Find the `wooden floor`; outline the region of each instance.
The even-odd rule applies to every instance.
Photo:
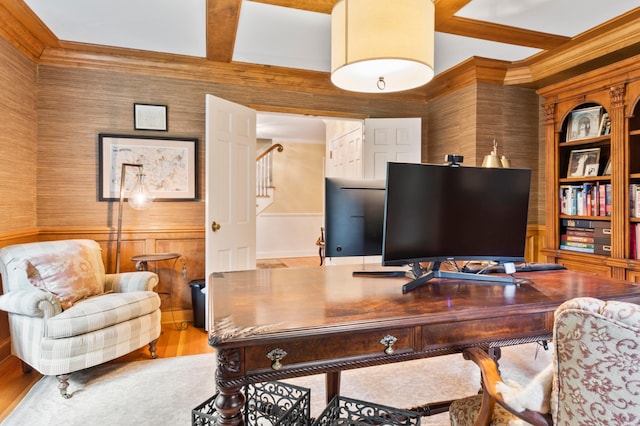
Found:
[[[208,337],[205,330],[188,325],[187,329],[181,331],[176,328],[173,323],[162,324],[162,333],[158,341],[157,348],[158,357],[163,358],[209,353],[215,351],[208,344]],[[12,356],[0,364],[0,422],[3,421],[29,390],[42,376],[34,371],[28,374],[23,373],[20,361]],[[319,257],[307,257],[303,258],[289,258],[277,259],[288,267],[306,267],[319,265]],[[130,362],[149,359],[148,347],[146,347],[110,362],[112,363],[121,362]],[[60,397],[57,392],[51,397]]]

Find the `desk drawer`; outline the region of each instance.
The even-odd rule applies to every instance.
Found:
[[[551,334],[553,325],[553,312],[545,312],[502,317],[497,317],[437,324],[422,327],[422,350],[441,348],[454,345],[458,347],[484,343],[500,341]]]
[[[376,332],[339,334],[313,338],[303,338],[248,347],[245,352],[245,371],[249,371],[268,368],[272,369],[273,361],[267,355],[275,350],[281,350],[287,353],[279,362],[284,366],[290,366],[295,364],[312,362],[316,361],[321,362],[334,359],[339,359],[351,357],[384,356],[386,347],[381,341],[387,336],[391,336],[396,339],[391,346],[394,353],[412,351],[416,348],[415,329],[408,329],[395,329]]]

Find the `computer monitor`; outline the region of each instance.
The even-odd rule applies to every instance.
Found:
[[[417,280],[402,290],[406,292],[433,277],[445,277],[449,274],[439,270],[440,263],[446,261],[488,261],[500,263],[523,261],[525,251],[531,171],[527,169],[470,167],[455,165],[400,163],[389,162],[387,166],[386,192],[382,258],[382,265],[412,265]],[[455,278],[501,281],[501,277],[489,277],[477,274],[456,274]],[[432,263],[432,270],[424,272],[418,265],[428,262]]]
[[[325,257],[365,256],[382,255],[385,191],[385,181],[348,178],[326,177],[325,185]]]

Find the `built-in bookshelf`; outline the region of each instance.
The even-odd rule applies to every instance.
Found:
[[[593,103],[584,103],[578,105],[565,116],[558,139],[559,167],[559,186],[560,238],[558,248],[566,251],[607,256],[611,256],[611,223],[612,205],[611,164],[611,143],[609,114],[604,106]]]
[[[542,251],[546,261],[561,263],[574,270],[640,282],[640,56],[537,91],[544,98],[545,126],[545,222],[546,228],[545,247]]]

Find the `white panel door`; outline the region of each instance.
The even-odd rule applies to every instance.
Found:
[[[388,161],[396,162],[421,163],[421,118],[387,118],[383,119],[365,119],[364,160],[364,179],[386,179],[386,165]]]
[[[363,178],[363,161],[362,156],[363,130],[361,124],[343,134],[335,135],[327,144],[327,157],[326,176],[331,177],[338,177]]]
[[[206,99],[206,251],[205,272],[207,277],[216,272],[255,269],[256,261],[256,181],[255,172],[256,150],[256,112],[250,108],[207,94]]]

